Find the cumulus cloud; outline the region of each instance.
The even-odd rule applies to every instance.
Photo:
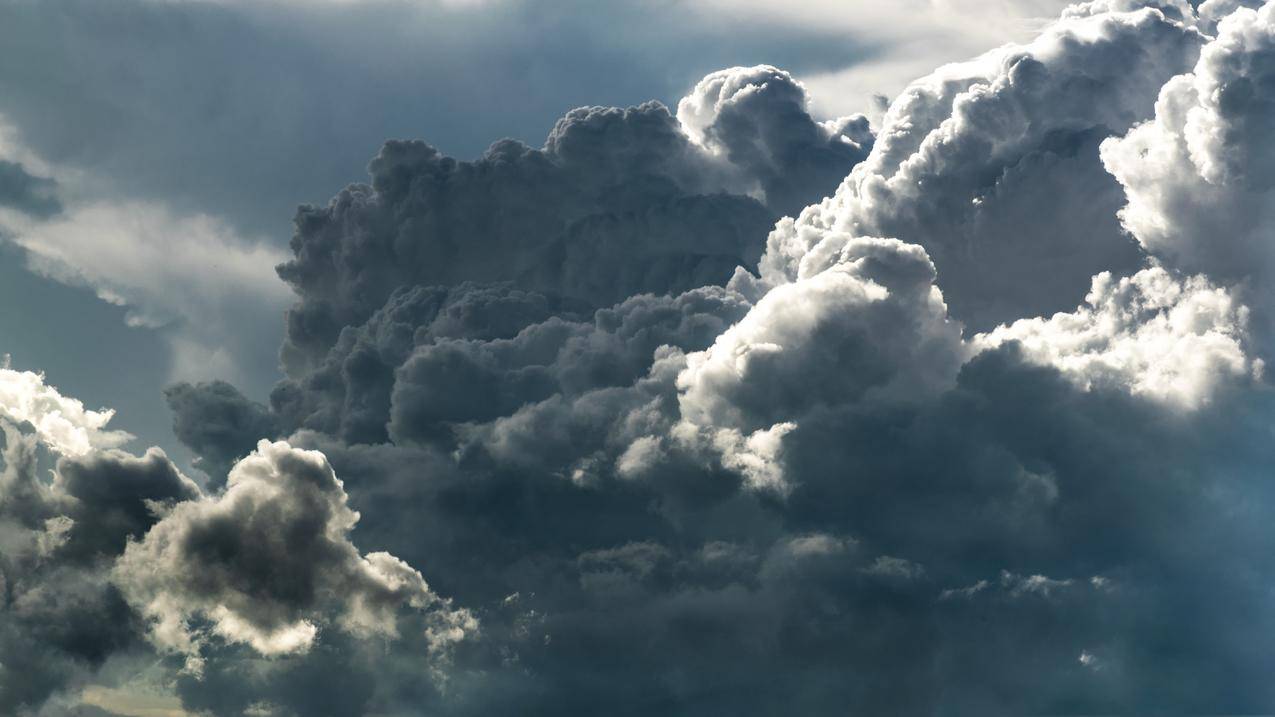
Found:
[[[951,386],[965,354],[960,325],[949,319],[941,292],[934,286],[935,268],[922,248],[892,240],[842,237],[821,248],[831,268],[767,292],[742,320],[720,335],[709,349],[686,357],[687,368],[677,377],[678,406],[683,426],[705,433],[723,455],[726,465],[741,471],[754,485],[783,485],[783,479],[772,461],[780,440],[807,413],[860,402],[898,402],[930,397]]]
[[[57,453],[74,457],[84,455],[92,450],[120,446],[133,438],[125,432],[105,428],[115,414],[109,408],[96,411],[86,409],[80,401],[60,394],[56,388],[46,385],[43,376],[37,373],[9,369],[7,359],[0,365],[0,414],[11,421],[32,425],[40,439]]]
[[[728,280],[737,266],[754,264],[761,248],[758,238],[781,212],[792,211],[828,192],[871,145],[871,134],[862,118],[824,126],[805,112],[805,89],[786,73],[765,66],[726,71],[705,80],[680,107],[678,118],[656,101],[627,109],[588,107],[572,111],[557,122],[541,150],[510,140],[497,142],[476,162],[459,162],[420,142],[388,142],[370,166],[371,184],[350,186],[324,207],[306,207],[298,213],[292,246],[295,256],[278,270],[303,298],[289,313],[284,361],[293,376],[309,371],[336,342],[342,326],[364,323],[400,287],[514,281],[524,288],[581,302],[586,308],[607,306],[638,293],[675,293]]]
[[[830,269],[768,292],[742,320],[720,335],[709,350],[688,357],[688,369],[678,377],[681,414],[691,422],[750,431],[825,405],[877,398],[899,400],[940,391],[953,381],[962,357],[959,326],[948,319],[942,295],[934,286],[935,268],[922,248],[892,240],[847,237],[841,247],[824,247],[836,256]]]
[[[1185,272],[1202,272],[1217,280],[1240,284],[1257,313],[1254,320],[1269,346],[1271,296],[1268,286],[1273,256],[1270,250],[1271,194],[1275,185],[1275,156],[1263,139],[1275,124],[1270,86],[1272,54],[1275,50],[1275,10],[1269,3],[1255,10],[1238,3],[1207,3],[1200,11],[1234,9],[1217,23],[1217,38],[1205,47],[1194,67],[1163,85],[1153,119],[1102,145],[1102,158],[1107,168],[1123,185],[1129,201],[1120,212],[1122,223],[1147,251]]]
[[[1253,356],[1248,342],[1248,310],[1228,290],[1211,285],[1205,277],[1197,276],[1180,280],[1159,266],[1117,280],[1107,271],[1095,277],[1085,305],[1073,313],[1059,313],[1048,319],[1024,319],[974,338],[975,345],[984,350],[1010,341],[1019,343],[1029,360],[1055,367],[1086,389],[1106,384],[1189,408],[1209,399],[1219,384],[1229,379],[1262,378],[1263,360]]]
[[[1102,270],[1134,271],[1140,258],[1136,247],[1122,236],[1114,216],[1124,199],[1119,187],[1104,170],[1096,150],[1102,138],[1125,130],[1150,114],[1159,87],[1195,59],[1204,38],[1192,27],[1149,7],[1127,12],[1103,12],[1060,20],[1027,45],[1008,45],[969,62],[948,65],[910,85],[889,107],[872,155],[850,173],[835,196],[805,209],[795,221],[781,222],[771,234],[759,269],[769,284],[791,281],[823,267],[803,265],[803,259],[829,233],[893,237],[923,246],[935,262],[953,315],[975,329],[989,329],[998,323],[1070,308],[1082,297],[1090,276]]]
[[[677,106],[677,120],[692,141],[737,166],[770,206],[784,214],[795,213],[844,178],[847,168],[865,156],[874,139],[865,116],[858,115],[821,123],[814,122],[808,113],[806,89],[786,72],[768,65],[719,71],[706,76]]]
[[[252,451],[263,437],[273,437],[278,431],[277,420],[266,407],[247,398],[229,383],[220,380],[195,384],[179,383],[170,386],[163,392],[174,418],[173,433],[197,455],[196,466],[205,472],[216,485],[220,485],[235,462]]]
[[[0,710],[20,715],[37,710],[53,695],[87,681],[113,657],[127,654],[138,646],[141,626],[109,578],[110,562],[129,538],[139,537],[156,521],[156,514],[175,502],[191,498],[198,490],[156,449],[139,458],[110,449],[59,458],[51,482],[40,478],[40,443],[57,452],[56,443],[0,419],[4,434],[3,472],[0,476]]]
[[[349,508],[342,484],[321,453],[296,449],[285,443],[260,442],[256,451],[238,463],[229,475],[224,495],[176,504],[141,540],[128,544],[112,573],[127,600],[150,621],[149,639],[159,648],[187,655],[187,670],[201,670],[200,649],[205,637],[189,627],[195,615],[210,622],[210,633],[230,643],[243,643],[265,656],[304,652],[314,644],[321,625],[331,622],[355,636],[398,637],[397,611],[401,606],[431,611],[438,635],[433,642],[440,648],[478,626],[473,616],[463,610],[453,610],[429,589],[420,573],[387,552],[360,554],[347,537],[359,515]]]
[[[138,457],[111,447],[129,436],[102,430],[111,412],[86,412],[80,403],[43,384],[42,376],[5,370],[1,375],[9,383],[0,422],[5,434],[0,489],[0,709],[25,714],[45,703],[48,709],[74,708],[64,695],[95,679],[116,679],[102,673],[111,660],[131,660],[143,647],[143,636],[162,651],[180,653],[192,675],[199,672],[202,650],[213,635],[223,651],[239,643],[266,657],[308,650],[330,624],[357,640],[399,641],[400,611],[412,612],[413,646],[427,663],[442,664],[453,646],[477,631],[477,618],[431,591],[418,571],[386,552],[361,553],[348,539],[359,515],[349,508],[342,486],[321,454],[264,441],[231,471],[226,491],[207,496],[156,447]],[[40,477],[41,445],[57,456],[49,481]],[[211,429],[210,443],[217,444],[225,435]],[[174,390],[178,402],[199,399]]]

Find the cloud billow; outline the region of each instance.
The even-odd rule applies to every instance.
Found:
[[[655,101],[630,109],[580,108],[558,121],[541,150],[510,140],[499,141],[475,162],[458,162],[419,142],[389,142],[370,164],[371,185],[351,185],[324,207],[304,207],[297,216],[293,259],[279,267],[280,274],[303,298],[289,313],[283,361],[293,375],[311,366],[336,340],[342,326],[362,324],[400,286],[507,281],[602,308],[638,293],[675,293],[711,283],[725,283],[736,266],[754,264],[761,248],[759,238],[780,212],[795,210],[786,184],[778,193],[756,174],[782,172],[789,185],[800,180],[805,203],[835,189],[835,182],[868,152],[872,138],[862,119],[835,125],[818,124],[806,113],[804,89],[785,73],[763,66],[733,70],[732,95],[694,113],[693,126],[709,133],[713,143],[701,146],[683,127],[686,121]],[[747,141],[750,151],[731,149],[731,144]],[[774,130],[792,125],[791,133]]]

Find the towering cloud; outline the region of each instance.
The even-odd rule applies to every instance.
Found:
[[[1099,143],[1150,115],[1160,85],[1194,61],[1205,38],[1195,29],[1153,8],[1113,13],[1092,6],[1052,25],[1029,45],[1003,47],[971,62],[949,65],[910,85],[891,105],[872,156],[854,169],[835,196],[804,210],[794,222],[781,222],[770,236],[760,269],[769,285],[792,280],[820,268],[801,265],[825,235],[840,233],[892,237],[924,246],[935,262],[954,315],[974,329],[988,329],[998,323],[1070,308],[1082,299],[1090,276],[1102,270],[1130,271],[1137,267],[1138,250],[1121,232],[1114,216],[1124,200],[1118,184],[1105,172],[1096,152]]]
[[[1264,139],[1275,126],[1275,96],[1271,90],[1275,49],[1275,8],[1268,4],[1258,9],[1240,7],[1217,23],[1217,38],[1205,48],[1191,72],[1174,77],[1160,92],[1154,117],[1123,137],[1106,141],[1102,148],[1102,161],[1127,190],[1128,202],[1119,214],[1124,225],[1149,253],[1186,272],[1203,272],[1219,280],[1241,285],[1258,313],[1256,320],[1269,349],[1272,317],[1269,312],[1275,298],[1269,287],[1275,254],[1271,252],[1272,194],[1275,190],[1275,154]]]
[[[389,142],[370,166],[371,184],[350,186],[325,207],[304,207],[298,215],[293,259],[280,267],[280,274],[303,298],[289,314],[284,362],[294,376],[311,368],[336,341],[341,327],[365,322],[399,286],[509,281],[594,307],[609,305],[639,292],[677,292],[728,279],[736,265],[754,263],[760,251],[759,238],[780,212],[790,212],[828,192],[871,145],[872,137],[862,117],[823,126],[806,114],[804,89],[786,73],[765,66],[724,72],[704,80],[675,116],[657,102],[626,109],[593,107],[574,110],[558,121],[541,150],[508,140],[496,143],[476,162],[458,162],[419,142]]]

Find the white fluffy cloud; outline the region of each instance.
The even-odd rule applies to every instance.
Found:
[[[834,197],[806,208],[795,221],[782,221],[771,234],[759,267],[764,281],[771,285],[796,280],[827,265],[807,258],[826,235],[887,236],[923,246],[937,265],[940,285],[955,317],[975,329],[1074,307],[1093,274],[1107,269],[1128,270],[1139,262],[1136,247],[1122,237],[1113,216],[1124,197],[1098,160],[1097,143],[1110,133],[1121,132],[1150,115],[1160,85],[1194,60],[1204,39],[1188,24],[1153,8],[1072,16],[1054,23],[1029,44],[1005,46],[968,62],[945,66],[910,85],[889,107],[871,155],[852,170]]]
[[[685,421],[711,430],[770,431],[817,408],[871,400],[901,401],[934,394],[951,384],[964,355],[959,326],[948,318],[942,296],[934,285],[934,269],[923,249],[891,239],[856,238],[829,236],[821,251],[835,256],[829,269],[778,287],[766,294],[741,321],[719,336],[710,349],[687,356],[687,367],[678,378],[680,412]]]
[[[1268,279],[1275,262],[1270,226],[1275,218],[1275,149],[1268,140],[1275,127],[1275,66],[1275,5],[1268,4],[1259,9],[1238,8],[1217,25],[1218,36],[1204,48],[1193,70],[1172,79],[1161,90],[1153,119],[1133,129],[1124,137],[1106,141],[1102,148],[1103,162],[1126,190],[1129,204],[1120,212],[1123,223],[1146,250],[1189,272],[1204,272],[1215,279],[1230,282],[1254,279],[1257,291],[1269,297]]]
[[[1246,344],[1248,311],[1231,292],[1213,285],[1200,276],[1179,280],[1161,267],[1152,267],[1126,278],[1116,278],[1106,272],[1095,277],[1085,304],[1072,313],[1059,313],[1050,318],[1024,319],[973,338],[973,344],[984,351],[1010,341],[1019,342],[1029,360],[1054,367],[1085,389],[1100,387],[1124,390],[1191,409],[1208,400],[1218,386],[1227,380],[1262,377],[1263,360],[1252,357]]]
[[[91,451],[119,446],[132,439],[131,435],[123,431],[110,430],[106,427],[114,415],[111,409],[89,410],[77,399],[64,396],[54,387],[45,384],[44,377],[37,373],[9,369],[6,361],[0,363],[0,416],[20,424],[25,423],[32,425],[41,441],[58,454],[74,457],[85,455]]]

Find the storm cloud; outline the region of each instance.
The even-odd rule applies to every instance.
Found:
[[[370,180],[297,212],[291,257],[277,271],[295,294],[280,355],[287,374],[263,404],[226,382],[178,383],[166,391],[177,435],[198,458],[198,485],[156,448],[136,456],[108,420],[26,372],[0,371],[0,415],[8,422],[0,500],[0,706],[40,714],[85,685],[120,685],[131,660],[158,659],[165,690],[191,714],[934,714],[1261,713],[1275,708],[1271,548],[1271,312],[1267,149],[1275,115],[1263,95],[1275,66],[1275,6],[1212,0],[1197,9],[1180,2],[1087,2],[1069,8],[1033,40],[942,68],[906,87],[873,129],[862,116],[817,122],[803,84],[770,65],[712,72],[672,110],[660,103],[568,111],[540,149],[504,139],[473,162],[454,160],[422,141],[389,141],[369,165]]]

